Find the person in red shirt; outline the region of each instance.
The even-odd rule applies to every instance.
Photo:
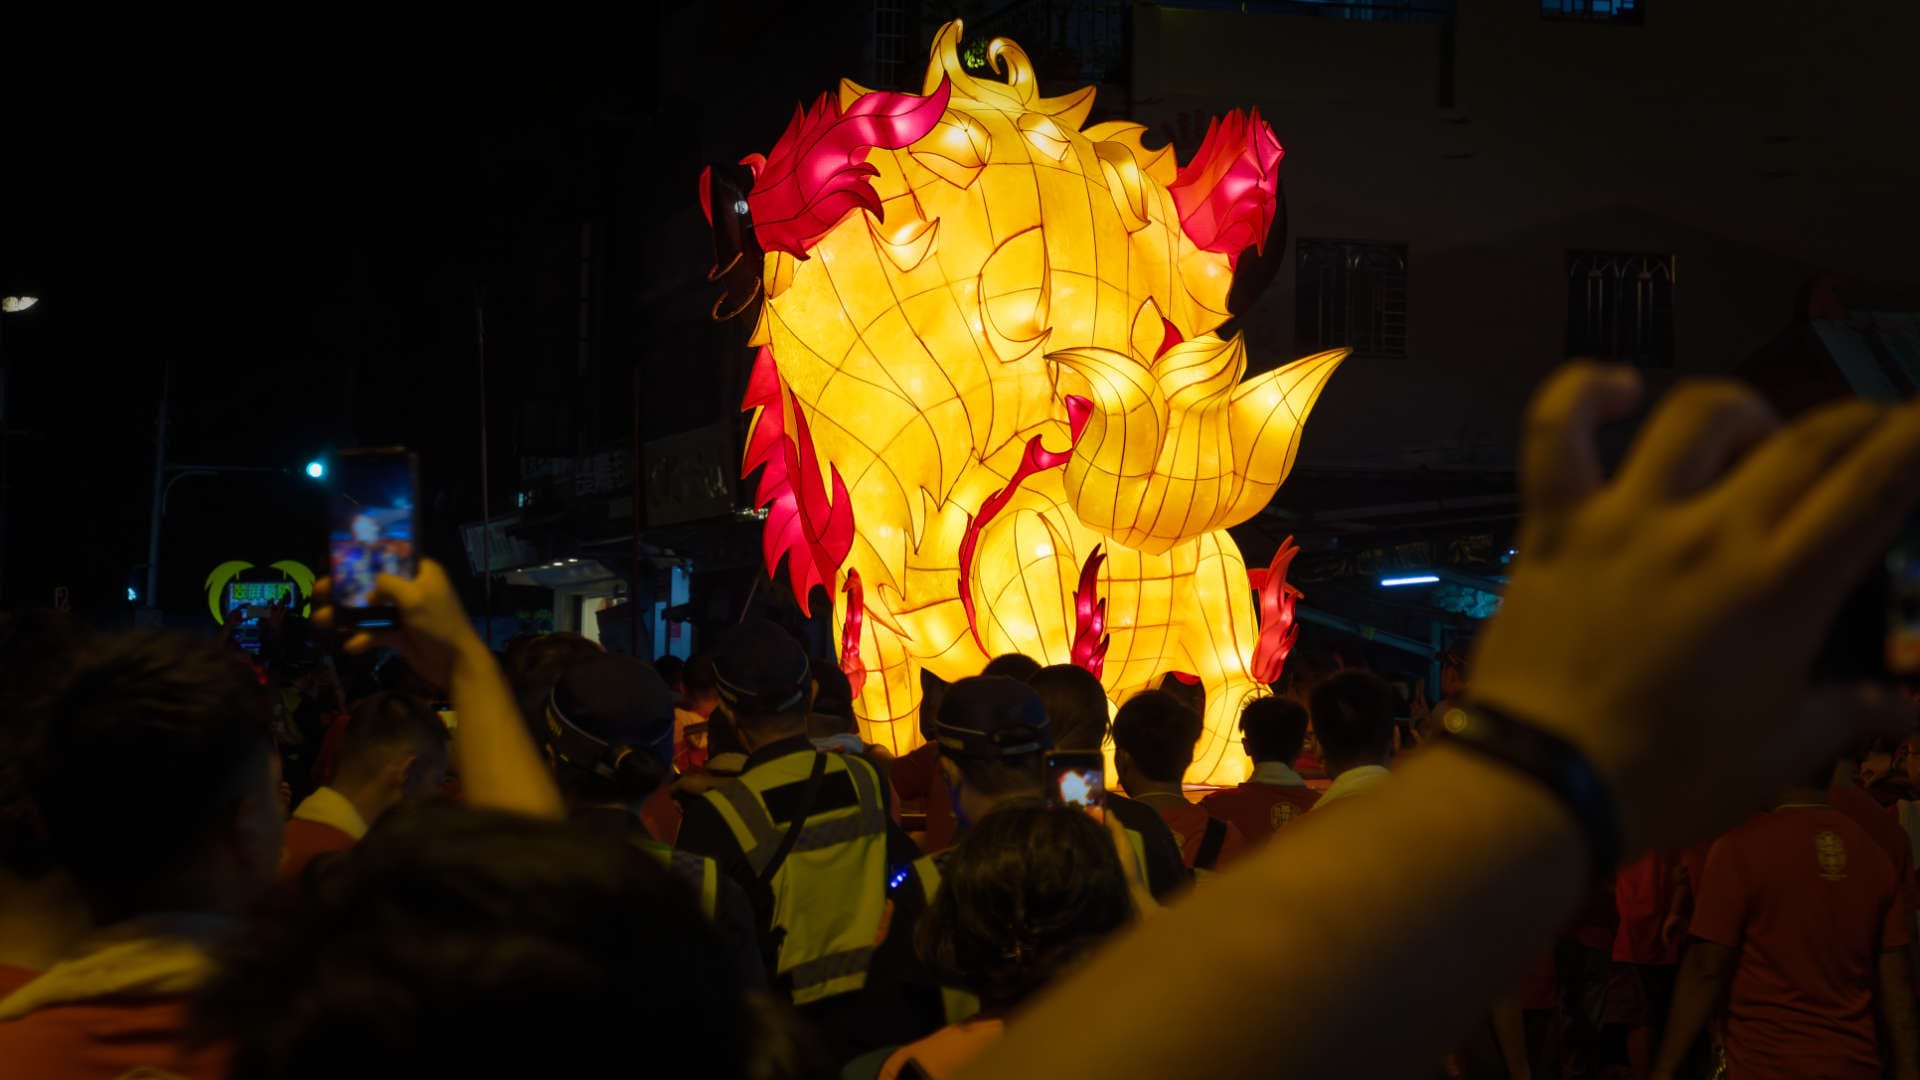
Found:
[[[712,752],[709,742],[711,717],[719,705],[719,695],[715,682],[712,656],[702,654],[694,656],[681,671],[681,699],[674,709],[674,767],[681,772],[692,772],[705,767]]]
[[[1180,846],[1185,865],[1194,870],[1211,871],[1232,861],[1247,845],[1241,830],[1186,799],[1182,778],[1192,762],[1195,746],[1202,733],[1202,720],[1175,697],[1161,690],[1139,693],[1120,707],[1112,724],[1116,772],[1128,796],[1153,808],[1165,821]]]
[[[1730,1080],[1816,1077],[1847,1080],[1894,1076],[1902,1080],[1920,1079],[1920,1034],[1905,950],[1913,930],[1893,863],[1863,827],[1827,803],[1828,768],[1788,790],[1772,810],[1757,815],[1715,842],[1707,857],[1690,927],[1695,940],[1682,965],[1671,1015],[1654,1075],[1659,1080],[1674,1077],[1689,1046],[1724,996],[1723,1040]],[[1881,1046],[1890,1047],[1892,1061],[1882,1062]]]
[[[1202,799],[1200,805],[1210,813],[1238,827],[1249,843],[1258,845],[1286,823],[1311,809],[1319,796],[1289,764],[1299,758],[1308,725],[1308,709],[1288,698],[1271,697],[1253,700],[1243,709],[1240,721],[1243,749],[1254,764],[1254,776],[1237,787],[1216,792]]]
[[[384,814],[403,803],[420,801],[436,794],[447,777],[449,760],[447,727],[427,700],[381,691],[354,704],[332,781],[319,787],[296,807],[285,829],[284,851],[278,885],[291,893],[314,857],[350,847]]]
[[[181,635],[144,632],[92,641],[47,706],[46,767],[33,795],[49,841],[84,900],[94,928],[46,971],[0,1000],[0,1058],[8,1075],[53,1079],[118,1077],[146,1070],[196,1079],[226,1076],[226,1049],[189,1043],[188,996],[214,973],[213,955],[273,880],[282,849],[279,760],[271,736],[271,703],[253,673],[217,644]]]
[[[948,684],[923,669],[920,675],[922,695],[918,716],[923,744],[894,760],[889,771],[889,779],[901,801],[902,815],[921,815],[917,830],[910,828],[919,847],[929,853],[945,850],[952,845],[956,827],[950,790],[940,763],[940,753],[937,739],[938,715]]]

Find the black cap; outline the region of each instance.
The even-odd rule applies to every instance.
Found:
[[[636,657],[621,655],[599,655],[580,661],[563,672],[551,691],[548,727],[556,758],[566,764],[589,769],[611,769],[623,747],[648,752],[669,768],[673,758],[674,709],[671,692],[653,665]]]
[[[937,739],[942,755],[950,757],[996,758],[1035,753],[1051,749],[1052,741],[1049,722],[1041,698],[1026,684],[1007,677],[979,676],[962,679],[949,686],[938,714]]]
[[[773,715],[803,710],[811,687],[811,669],[806,655],[799,643],[776,623],[762,619],[743,623],[724,633],[714,655],[714,675],[717,692],[730,711],[750,715]]]

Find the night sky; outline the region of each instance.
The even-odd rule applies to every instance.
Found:
[[[0,291],[38,293],[43,303],[3,327],[11,380],[13,520],[5,567],[6,603],[46,603],[65,584],[76,608],[126,615],[125,587],[143,585],[154,415],[166,356],[176,361],[170,461],[288,468],[286,475],[186,478],[175,487],[163,536],[164,606],[191,611],[199,579],[220,560],[302,558],[317,566],[325,542],[322,491],[300,473],[305,461],[334,447],[408,442],[428,461],[427,512],[446,539],[457,522],[478,519],[478,418],[473,303],[533,288],[513,227],[566,201],[555,177],[578,147],[581,115],[630,117],[636,146],[659,114],[653,53],[665,44],[567,26],[406,29],[362,24],[273,30],[271,46],[237,50],[179,25],[119,36],[110,46],[65,32],[0,38],[0,98],[9,114],[0,135]],[[509,427],[519,358],[497,345],[491,361],[495,423]],[[700,147],[682,146],[668,167],[689,213]],[[495,448],[495,495],[512,491],[512,447]],[[791,101],[766,100],[769,116],[748,126],[776,132]],[[789,45],[798,23],[776,28]]]

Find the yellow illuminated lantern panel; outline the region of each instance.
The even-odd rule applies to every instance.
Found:
[[[1310,356],[1248,381],[1243,340],[1218,337],[1239,257],[1266,242],[1276,207],[1281,145],[1257,113],[1218,119],[1191,162],[1143,146],[1139,124],[1085,126],[1094,90],[1041,98],[1028,57],[1003,38],[987,48],[997,78],[972,76],[959,60],[959,22],[940,30],[921,95],[872,92],[849,83],[797,113],[770,152],[745,159],[754,179],[745,201],[762,260],[755,365],[744,407],[756,411],[743,465],[759,477],[769,573],[781,562],[803,607],[814,584],[828,588],[865,737],[902,753],[919,742],[920,669],[950,680],[978,673],[990,657],[1009,652],[1088,667],[1117,702],[1173,673],[1199,677],[1207,692],[1206,732],[1189,779],[1231,782],[1246,774],[1233,729],[1241,705],[1277,675],[1293,630],[1283,562],[1260,576],[1269,625],[1260,626],[1247,567],[1225,529],[1263,509],[1291,470],[1305,418],[1345,350]]]

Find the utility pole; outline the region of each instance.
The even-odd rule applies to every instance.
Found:
[[[162,391],[157,408],[153,462],[152,498],[150,510],[145,601],[146,614],[142,621],[148,625],[158,625],[160,618],[158,599],[160,533],[166,487],[165,479],[167,447],[168,406],[173,372],[173,361],[170,355],[164,362]]]

